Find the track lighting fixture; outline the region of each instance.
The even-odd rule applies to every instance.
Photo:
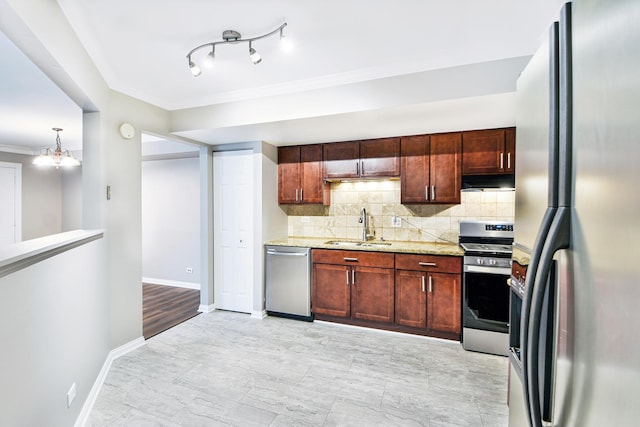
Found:
[[[284,50],[291,50],[291,43],[288,37],[283,33],[283,29],[287,26],[286,22],[270,32],[259,36],[243,39],[240,33],[234,30],[225,30],[222,35],[222,40],[203,44],[194,48],[187,54],[188,67],[195,78],[201,74],[201,68],[193,61],[192,56],[196,51],[205,48],[211,49],[204,59],[202,64],[211,67],[215,60],[215,49],[216,45],[245,42],[249,42],[249,56],[253,64],[258,64],[262,61],[262,57],[253,47],[252,42],[272,35],[279,32],[281,44]]]
[[[59,132],[64,129],[58,128],[52,128],[52,130],[56,131],[56,148],[53,150],[50,148],[43,149],[40,155],[34,159],[33,164],[40,166],[55,166],[57,170],[61,166],[79,166],[80,162],[74,157],[72,153],[67,150],[62,150],[61,146],[61,142]]]

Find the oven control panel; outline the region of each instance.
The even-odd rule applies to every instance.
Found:
[[[513,224],[485,224],[485,230],[488,231],[492,231],[513,232]]]

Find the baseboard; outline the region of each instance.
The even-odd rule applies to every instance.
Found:
[[[210,305],[200,305],[198,309],[198,312],[203,313],[210,313],[216,311],[216,309],[214,305],[212,304]]]
[[[266,310],[257,311],[253,310],[251,314],[251,318],[257,319],[261,320],[266,318],[267,317],[267,313]]]
[[[157,278],[142,277],[142,281],[143,283],[169,286],[200,290],[200,283],[178,281],[161,279]]]
[[[109,352],[103,365],[90,391],[88,396],[76,421],[73,427],[83,427],[87,425],[91,411],[96,401],[102,386],[106,378],[112,364],[114,360],[146,344],[143,337],[140,337]]]

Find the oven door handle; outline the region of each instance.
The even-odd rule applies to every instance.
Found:
[[[486,266],[468,265],[464,265],[463,270],[464,272],[477,273],[483,273],[501,275],[509,276],[511,272],[510,268],[496,267]]]

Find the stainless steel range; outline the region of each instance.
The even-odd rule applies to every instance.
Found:
[[[463,285],[462,320],[463,330],[462,343],[464,349],[507,356],[509,349],[509,305],[510,289],[507,283],[511,273],[511,258],[513,238],[513,223],[490,221],[462,221],[460,224],[459,243],[465,252],[463,264]]]

